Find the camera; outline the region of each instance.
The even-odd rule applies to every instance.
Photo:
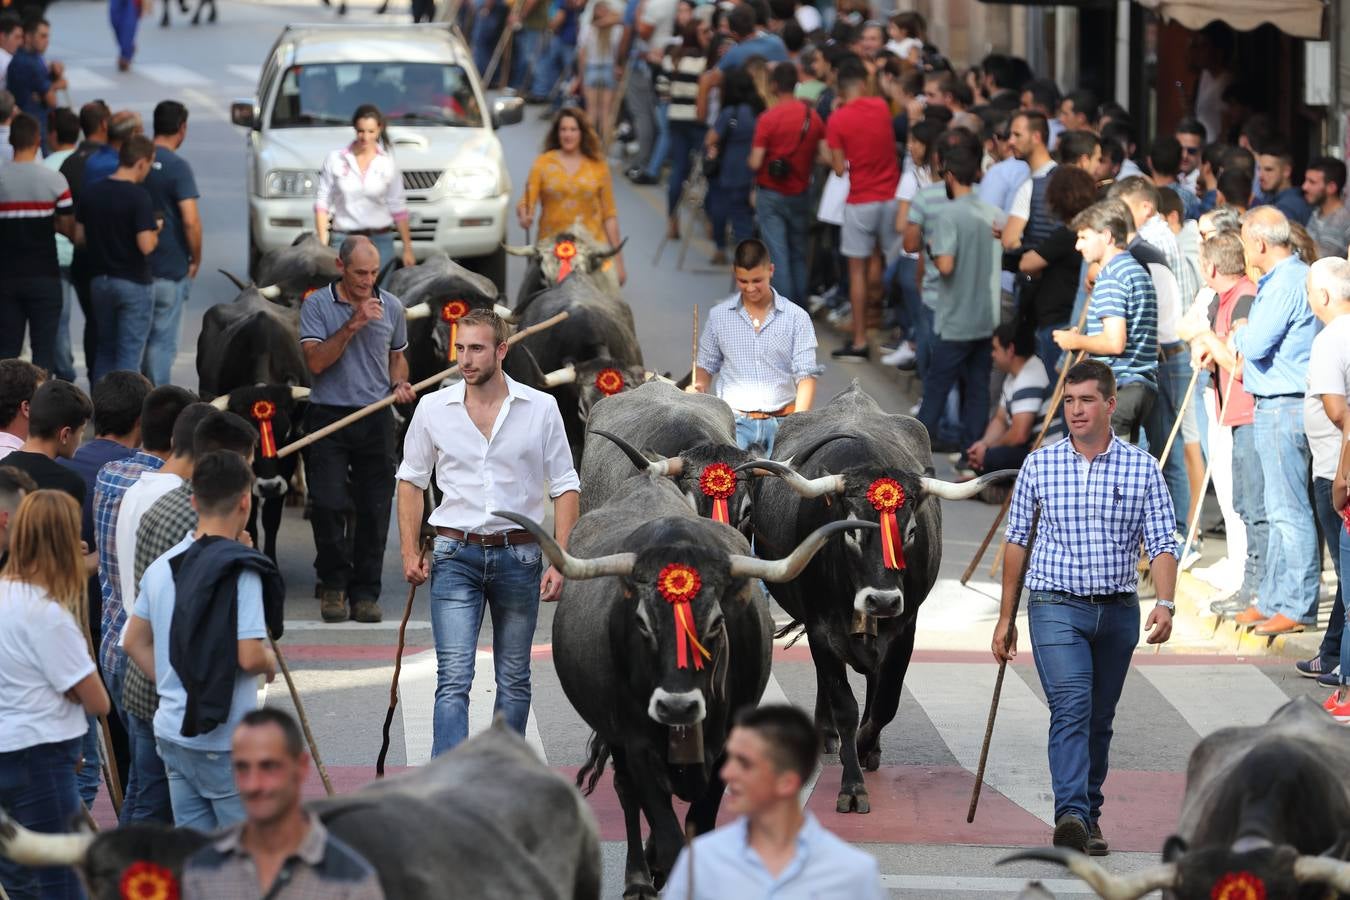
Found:
[[[789,161],[785,158],[776,158],[769,161],[767,165],[767,171],[770,176],[776,179],[786,179],[791,173],[791,166]]]

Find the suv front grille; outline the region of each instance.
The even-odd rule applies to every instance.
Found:
[[[434,187],[442,173],[436,170],[411,170],[402,172],[404,190],[428,190]]]

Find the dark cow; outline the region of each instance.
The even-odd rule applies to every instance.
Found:
[[[601,866],[598,831],[593,817],[577,790],[541,763],[523,739],[500,723],[416,771],[372,783],[357,792],[306,804],[330,831],[362,855],[377,871],[386,897],[402,900],[439,900],[448,896],[468,900],[594,900],[600,896]],[[195,832],[148,825],[129,826],[97,834],[46,835],[23,830],[0,812],[0,854],[25,865],[68,865],[77,867],[93,900],[121,900],[123,873],[136,862],[153,863],[180,877],[184,860],[209,839]]]
[[[1164,843],[1162,866],[1123,875],[1112,874],[1087,857],[1058,847],[1021,851],[1002,860],[1045,860],[1064,864],[1108,900],[1133,900],[1158,889],[1174,900],[1319,900],[1350,896],[1350,740],[1345,729],[1306,696],[1283,705],[1264,725],[1228,727],[1208,735],[1191,752],[1178,832]]]
[[[923,475],[933,470],[927,430],[913,417],[886,414],[855,380],[850,388],[817,409],[786,417],[777,435],[773,461],[750,463],[781,477],[759,480],[752,493],[752,518],[756,547],[764,556],[778,556],[796,544],[800,536],[831,522],[853,519],[894,524],[891,541],[882,531],[847,536],[814,559],[799,580],[769,587],[777,602],[805,628],[817,675],[816,720],[831,751],[837,745],[843,769],[837,811],[867,813],[871,809],[861,770],[879,767],[881,730],[894,718],[914,643],[917,611],[937,579],[941,554],[941,499],[968,499],[991,483],[1015,476],[1015,472],[993,473],[959,485]],[[858,704],[847,679],[845,664],[866,676],[867,690],[860,730]],[[883,558],[886,545],[892,549],[889,566]],[[894,510],[882,514],[877,505]]]
[[[610,292],[618,296],[620,287],[610,259],[622,249],[624,241],[617,247],[608,247],[595,240],[581,224],[577,223],[570,229],[543,240],[532,246],[505,246],[506,253],[530,258],[525,275],[518,290],[516,309],[522,312],[535,296],[550,287],[560,283],[570,273],[595,273],[600,276],[600,283]]]
[[[831,534],[859,523],[834,523],[808,537],[787,559],[769,561],[752,557],[746,539],[734,529],[696,516],[671,481],[646,473],[632,476],[610,503],[583,514],[570,534],[568,554],[536,523],[515,513],[498,513],[531,530],[566,581],[554,616],[552,635],[555,670],[568,699],[595,732],[577,782],[592,791],[608,758],[613,758],[616,791],[623,807],[628,841],[624,897],[651,897],[668,872],[682,844],[682,832],[670,802],[672,794],[691,803],[687,819],[700,833],[712,829],[723,791],[718,762],[734,711],[759,699],[768,680],[771,648],[770,618],[766,606],[752,598],[750,578],[778,581],[792,579]],[[652,834],[651,853],[645,855],[641,833],[644,816]]]
[[[269,252],[251,265],[251,276],[265,297],[288,306],[299,307],[303,299],[312,291],[339,279],[337,251],[319,241],[315,233],[305,232],[298,236],[290,246]]]

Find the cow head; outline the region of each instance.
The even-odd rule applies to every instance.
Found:
[[[533,258],[539,266],[540,289],[560,283],[570,274],[576,272],[587,273],[605,270],[611,258],[621,251],[627,239],[612,247],[601,244],[578,222],[571,229],[558,233],[531,246],[517,246],[503,245],[506,252],[513,255]]]
[[[611,441],[622,450],[639,470],[672,478],[698,514],[739,528],[749,519],[750,497],[747,479],[737,471],[753,459],[749,454],[735,445],[705,443],[687,449],[673,457],[650,457],[615,434],[595,428],[594,433]]]
[[[594,404],[605,397],[630,391],[649,380],[660,376],[634,365],[625,365],[607,357],[602,357],[579,362],[570,362],[566,366],[544,375],[543,388],[549,389],[566,385],[574,385],[577,393],[577,405],[579,418],[582,423],[588,422],[591,409]]]
[[[319,241],[316,235],[306,232],[297,237],[291,245],[268,253],[259,262],[257,268],[257,282],[264,297],[297,308],[309,293],[339,279],[340,275],[337,265],[337,251]]]
[[[724,612],[731,604],[751,602],[747,579],[756,578],[772,582],[792,580],[834,532],[870,526],[864,523],[833,522],[813,532],[785,559],[773,560],[728,553],[706,523],[695,519],[667,518],[647,522],[629,537],[638,550],[589,559],[576,558],[561,549],[546,530],[529,518],[512,512],[493,512],[531,531],[538,539],[544,553],[565,578],[578,580],[617,575],[635,610],[630,642],[630,681],[649,689],[648,716],[659,725],[686,726],[702,722],[710,697],[723,698],[728,664]]]
[[[779,477],[803,498],[819,500],[827,506],[826,518],[876,523],[879,527],[873,532],[845,536],[839,572],[855,588],[851,601],[853,614],[873,618],[894,618],[905,614],[905,572],[909,565],[905,555],[914,547],[937,536],[924,533],[920,510],[937,499],[969,499],[991,484],[1016,478],[1016,470],[991,473],[961,484],[886,467],[860,454],[858,463],[831,473],[809,458],[825,443],[854,436],[838,433],[828,435],[787,462],[762,459],[745,462],[737,470]]]
[[[236,389],[213,400],[212,405],[219,409],[232,412],[248,420],[259,432],[259,441],[254,453],[253,467],[255,475],[254,494],[264,500],[283,496],[289,489],[289,475],[294,465],[284,468],[276,453],[292,438],[294,431],[298,431],[298,405],[309,397],[309,388],[284,385],[258,385]]]

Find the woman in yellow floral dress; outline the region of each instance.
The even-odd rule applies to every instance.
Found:
[[[516,209],[519,225],[528,231],[535,221],[535,209],[539,208],[539,228],[537,240],[544,240],[580,224],[595,239],[618,247],[620,238],[612,181],[597,135],[583,111],[569,107],[558,112],[545,140],[544,151],[534,162],[528,177],[524,195]],[[613,258],[620,284],[627,280],[621,251]]]

